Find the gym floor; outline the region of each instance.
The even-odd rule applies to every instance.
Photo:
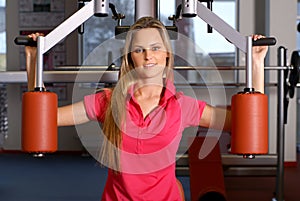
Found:
[[[95,201],[99,201],[103,190],[106,178],[106,169],[101,167],[91,156],[83,156],[79,154],[49,154],[42,158],[35,158],[28,154],[18,153],[0,153],[0,200],[7,201]],[[271,201],[276,185],[276,177],[225,177],[225,183],[227,198],[228,201],[251,201],[255,200],[262,201]],[[299,189],[300,183],[300,168],[298,163],[297,167],[285,167],[285,182],[284,186],[285,192],[285,200],[290,201],[300,201],[300,193]],[[189,181],[189,177],[179,177],[183,184],[185,192],[186,200],[190,200]]]
[[[276,177],[265,177],[259,176],[261,177],[224,177],[225,184],[228,201],[271,201],[274,193],[276,192]],[[284,167],[284,201],[300,201],[300,189],[299,191],[300,183],[300,166],[299,162],[300,158],[300,153],[297,154],[297,165],[292,167]]]

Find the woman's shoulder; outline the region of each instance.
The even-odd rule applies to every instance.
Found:
[[[108,102],[110,100],[112,92],[112,89],[108,88],[100,88],[96,90],[95,91],[95,92],[91,94],[85,96],[84,99],[85,102],[91,103]]]
[[[203,105],[201,104],[206,104],[206,102],[205,101],[198,98],[197,98],[196,94],[187,94],[182,91],[179,91],[174,94],[176,95],[174,95],[177,100],[184,103],[184,104],[191,105],[193,104],[191,103],[197,103]]]
[[[100,89],[96,89],[95,94],[96,95],[104,96],[109,97],[111,96],[112,92],[113,89],[111,88],[98,88]]]

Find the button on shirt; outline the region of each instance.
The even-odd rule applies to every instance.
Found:
[[[134,86],[129,89],[125,105],[126,109],[125,122],[122,123],[122,138],[120,158],[121,170],[120,174],[115,174],[113,170],[109,170],[108,176],[102,199],[111,201],[120,200],[161,200],[168,201],[181,199],[180,193],[176,182],[175,169],[175,163],[176,155],[183,130],[187,127],[199,125],[200,119],[206,102],[200,101],[176,91],[173,83],[167,81],[163,95],[157,107],[153,110],[144,118],[142,111],[133,94]],[[111,96],[110,90],[105,90],[96,94],[85,96],[84,101],[87,114],[90,119],[103,122],[105,117],[104,114]]]

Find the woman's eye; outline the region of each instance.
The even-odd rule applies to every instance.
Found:
[[[152,47],[152,51],[157,51],[161,48],[157,46],[156,47]]]
[[[141,48],[138,48],[134,49],[135,54],[136,53],[140,53],[143,52],[143,49]]]

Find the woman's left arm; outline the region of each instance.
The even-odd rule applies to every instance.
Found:
[[[253,63],[252,70],[252,80],[253,88],[257,91],[264,93],[264,65],[265,57],[267,53],[268,49],[268,46],[254,46],[252,49],[252,65]],[[264,36],[260,35],[253,35],[253,39],[256,40],[262,38],[264,38]]]
[[[231,130],[231,114],[230,110],[223,108],[219,108],[208,105],[206,105],[202,114],[202,116],[200,122],[200,126],[229,131]],[[264,93],[264,60],[269,47],[265,46],[255,46],[252,53],[253,55],[253,62],[252,60],[253,65],[252,69],[253,69],[252,79],[253,84],[253,88],[257,91]],[[264,37],[265,36],[259,35],[253,35],[253,39],[256,40]]]

